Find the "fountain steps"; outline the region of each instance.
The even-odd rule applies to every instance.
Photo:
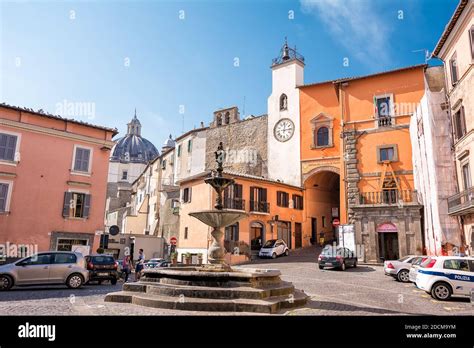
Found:
[[[286,308],[292,308],[304,305],[309,297],[301,291],[295,290],[291,295],[281,296],[274,296],[264,299],[253,299],[245,298],[225,299],[184,297],[166,296],[149,293],[144,293],[133,291],[122,291],[106,295],[105,301],[128,303],[149,307],[165,309],[197,311],[239,312],[248,312],[272,314]]]
[[[295,291],[294,286],[290,283],[281,281],[277,284],[258,288],[246,286],[240,286],[229,288],[206,287],[200,286],[185,286],[164,284],[153,282],[131,283],[124,284],[123,291],[142,292],[153,294],[167,296],[181,296],[195,298],[228,299],[244,298],[251,299],[264,299],[276,296],[289,296]]]

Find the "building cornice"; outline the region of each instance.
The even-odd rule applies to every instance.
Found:
[[[101,145],[106,148],[110,150],[115,144],[115,142],[110,140],[105,140],[83,135],[73,133],[50,128],[43,127],[26,123],[5,119],[0,119],[0,125],[11,127],[17,129],[24,130],[36,133],[44,134],[57,137],[76,140],[85,142],[90,144],[97,145]]]

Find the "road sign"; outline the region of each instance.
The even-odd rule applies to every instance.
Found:
[[[175,237],[171,237],[170,240],[170,244],[172,245],[176,245],[177,243],[177,238]]]
[[[332,220],[334,221],[332,222],[333,226],[339,226],[340,224],[340,220],[336,218]]]

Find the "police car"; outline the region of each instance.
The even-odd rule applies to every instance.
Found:
[[[418,288],[430,293],[433,298],[440,300],[446,300],[453,296],[471,297],[471,292],[474,292],[474,257],[446,256],[440,256],[438,257],[430,257],[422,264],[417,273],[415,283]]]

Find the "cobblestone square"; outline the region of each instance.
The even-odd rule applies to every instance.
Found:
[[[474,315],[474,307],[469,300],[456,298],[443,302],[432,299],[430,295],[418,289],[412,284],[400,283],[385,275],[381,266],[361,265],[354,269],[349,268],[344,272],[330,269],[320,270],[317,266],[317,249],[309,248],[293,252],[287,257],[257,260],[241,267],[252,267],[278,269],[282,272],[282,279],[293,283],[296,288],[304,290],[312,298],[306,306],[289,311],[281,312],[280,315],[364,315]],[[107,283],[102,285],[90,284],[79,290],[71,290],[61,286],[33,287],[15,288],[7,292],[0,292],[0,315],[235,315],[227,312],[195,312],[149,308],[128,304],[103,302],[104,297],[107,293],[121,290],[122,282],[114,286]],[[253,313],[238,313],[238,315],[253,315]]]

